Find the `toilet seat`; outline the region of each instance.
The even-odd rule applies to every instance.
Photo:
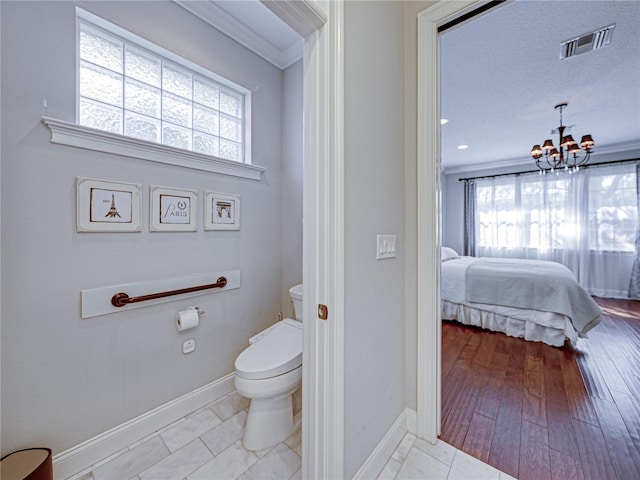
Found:
[[[285,319],[271,327],[269,333],[248,347],[235,360],[236,376],[246,379],[265,379],[278,376],[296,369],[302,364],[302,345],[303,341],[301,323],[290,319]]]

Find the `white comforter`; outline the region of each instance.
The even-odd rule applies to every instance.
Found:
[[[464,324],[473,325],[495,331],[499,331],[511,336],[523,338],[533,341],[540,341],[555,346],[562,346],[567,337],[574,345],[578,338],[578,333],[567,316],[555,313],[486,304],[467,302],[465,298],[465,274],[467,266],[477,259],[473,257],[461,257],[443,262],[441,268],[441,310],[443,319],[456,320]]]

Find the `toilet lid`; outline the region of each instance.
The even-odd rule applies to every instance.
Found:
[[[242,378],[251,379],[264,379],[280,375],[290,371],[300,366],[302,362],[302,345],[303,341],[302,330],[283,321],[278,323],[275,328],[262,338],[245,349],[237,358],[235,362],[236,374]]]

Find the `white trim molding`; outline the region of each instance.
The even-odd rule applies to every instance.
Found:
[[[67,478],[84,470],[96,463],[126,448],[130,445],[152,434],[185,416],[217,400],[234,391],[234,372],[195,390],[96,436],[76,446],[53,456],[53,464],[56,478]]]
[[[287,0],[283,1],[275,0],[260,0],[260,2],[285,22],[303,38],[322,28],[328,20],[328,17],[319,6],[317,1],[311,0],[295,1],[297,0]]]
[[[436,442],[441,423],[441,362],[440,271],[440,249],[441,243],[440,220],[440,127],[439,41],[438,26],[465,11],[477,1],[441,1],[418,14],[418,70],[417,128],[418,150],[418,197],[417,220],[418,249],[417,362],[417,408],[416,435],[432,443]]]
[[[304,220],[303,247],[304,318],[303,375],[302,478],[317,479],[338,479],[344,477],[344,111],[343,0],[322,3],[328,22],[305,38],[304,65],[304,188],[303,215]],[[328,306],[328,317],[325,321],[318,318],[318,304]],[[309,5],[317,2],[291,2],[294,6]]]
[[[42,116],[42,121],[51,131],[51,143],[53,143],[150,161],[198,170],[243,178],[253,180],[261,180],[265,168],[254,165],[227,160],[169,146],[81,126],[74,123]]]
[[[353,477],[353,480],[365,480],[377,478],[392,455],[406,434],[407,433],[413,433],[409,427],[410,420],[415,421],[415,411],[406,408],[404,410],[389,429],[380,442],[375,448]]]
[[[283,50],[271,43],[212,1],[194,1],[174,0],[175,3],[203,21],[220,31],[278,68],[283,70],[302,58],[303,49],[302,42],[296,43],[287,49]]]

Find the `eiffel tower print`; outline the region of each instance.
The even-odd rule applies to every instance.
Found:
[[[111,206],[108,212],[105,216],[106,217],[110,217],[115,218],[116,216],[120,218],[121,218],[121,215],[119,214],[115,205],[115,196],[116,195],[112,194]]]

